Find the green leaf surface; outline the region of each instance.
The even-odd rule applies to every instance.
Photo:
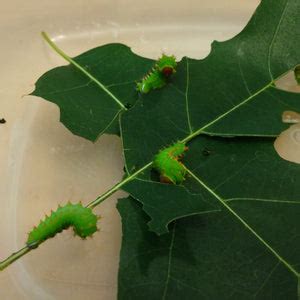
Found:
[[[282,114],[284,110],[300,111],[300,94],[278,90],[274,85],[274,80],[282,76],[297,65],[300,61],[300,2],[296,0],[264,0],[257,10],[248,24],[242,32],[229,41],[213,43],[211,52],[208,57],[203,60],[197,60],[185,58],[179,63],[177,73],[171,84],[162,90],[155,91],[145,96],[127,113],[121,116],[121,124],[125,155],[128,173],[139,168],[149,162],[158,150],[178,140],[188,140],[198,134],[205,134],[223,136],[252,136],[271,137],[276,136],[289,126],[281,121]]]
[[[72,59],[90,75],[90,77],[72,64],[67,66],[59,67],[46,72],[36,83],[36,88],[32,95],[39,96],[58,105],[60,109],[60,120],[67,128],[75,134],[94,141],[103,133],[108,133],[119,134],[119,114],[125,111],[137,101],[139,95],[135,89],[136,85],[136,81],[143,77],[153,64],[152,60],[143,58],[133,53],[129,47],[121,44],[108,44],[88,51]]]
[[[230,139],[226,138],[207,137],[203,135],[196,138],[189,144],[189,150],[184,161],[187,168],[202,181],[205,185],[199,184],[198,180],[191,176],[187,176],[184,186],[178,186],[160,183],[156,179],[151,170],[145,171],[142,175],[126,184],[124,189],[143,204],[143,208],[151,218],[149,225],[150,229],[160,234],[167,233],[167,224],[176,219],[184,216],[213,211],[220,209],[220,203],[211,190],[218,194],[224,199],[258,199],[290,203],[297,203],[300,199],[300,166],[281,159],[273,148],[273,139],[240,137]],[[255,206],[256,200],[251,204]],[[209,155],[205,152],[209,150]],[[289,207],[293,211],[293,206]]]
[[[154,299],[294,299],[300,298],[299,290],[300,240],[298,234],[300,227],[300,169],[298,165],[282,160],[275,151],[273,146],[274,138],[288,126],[280,121],[284,110],[300,110],[300,95],[280,90],[275,86],[275,80],[294,68],[300,62],[300,35],[300,2],[295,0],[285,1],[264,0],[249,23],[238,36],[227,42],[213,44],[211,54],[205,59],[200,61],[184,58],[179,64],[177,73],[171,84],[161,91],[155,91],[139,100],[135,107],[121,117],[121,129],[128,176],[151,161],[158,150],[177,141],[191,141],[184,162],[190,173],[182,187],[158,183],[157,176],[149,169],[134,178],[124,188],[135,199],[142,203],[143,210],[150,216],[149,228],[160,235],[168,231],[167,225],[176,220],[176,224],[183,224],[178,233],[178,241],[171,224],[169,234],[156,238],[143,227],[139,240],[135,234],[135,244],[131,246],[132,258],[127,246],[133,242],[128,229],[124,232],[119,281],[120,299],[138,299],[138,295],[143,298],[153,295]],[[145,253],[140,254],[140,247],[145,248],[144,242],[155,254],[149,264]],[[163,252],[158,241],[152,249],[149,240],[155,239],[170,244]],[[206,224],[202,232],[197,225],[198,219]],[[189,221],[196,227],[187,234]],[[189,237],[181,240],[181,230]],[[194,257],[193,263],[185,261],[190,256]],[[206,135],[220,136],[224,138],[210,137]],[[123,265],[127,274],[126,280]]]
[[[175,75],[167,86],[140,97],[135,89],[135,81],[142,77],[154,62],[137,56],[125,46],[118,44],[107,45],[90,51],[74,59],[89,75],[81,71],[75,65],[57,68],[47,73],[38,81],[34,94],[58,104],[61,110],[61,121],[74,133],[94,141],[102,133],[118,133],[119,124],[124,150],[126,176],[125,183],[119,185],[132,196],[132,200],[122,200],[119,204],[123,222],[123,243],[121,255],[119,279],[119,299],[300,299],[299,285],[300,247],[299,231],[300,227],[300,165],[284,161],[278,156],[273,147],[274,137],[289,126],[281,122],[282,113],[287,110],[300,111],[300,95],[278,89],[275,85],[275,80],[294,68],[300,61],[300,2],[296,0],[263,0],[245,29],[231,40],[224,42],[214,42],[209,56],[202,60],[183,58]],[[184,159],[188,175],[183,185],[159,184],[158,175],[151,168],[151,161],[159,150],[177,141],[187,142],[189,147]],[[125,110],[126,103],[133,105],[131,109]]]
[[[280,121],[284,110],[300,110],[300,95],[280,90],[273,85],[273,80],[291,69],[300,59],[298,31],[294,26],[300,26],[300,17],[295,17],[295,11],[300,12],[300,2],[292,0],[288,1],[272,1],[264,0],[245,29],[236,37],[229,41],[219,44],[206,59],[199,61],[186,58],[179,64],[176,76],[170,85],[163,90],[155,91],[139,100],[135,107],[121,117],[121,129],[127,173],[131,174],[151,161],[158,150],[179,140],[189,141],[199,135],[197,149],[187,153],[185,162],[192,169],[201,170],[200,178],[205,180],[210,189],[215,190],[224,198],[248,197],[252,198],[275,199],[282,197],[288,201],[294,201],[300,193],[298,180],[299,167],[281,160],[274,150],[272,137],[277,135],[288,126]],[[157,178],[153,178],[151,170],[147,170],[129,182],[124,189],[143,204],[146,212],[151,216],[150,229],[160,234],[167,232],[167,224],[177,218],[197,213],[202,213],[217,209],[213,194],[207,195],[207,189],[195,182],[195,178],[188,178],[183,187],[176,187],[157,183]],[[225,144],[216,140],[208,141],[203,136],[208,134],[227,136],[243,136],[243,140],[225,140]],[[247,66],[247,81],[241,74],[241,68],[231,68],[235,61],[244,62]],[[201,154],[207,148],[212,148],[212,154],[208,159]],[[289,59],[281,57],[284,47],[289,47]],[[288,29],[296,34],[292,39],[283,33]],[[242,49],[252,49],[242,59],[240,54]],[[287,179],[286,175],[289,169],[296,169]],[[219,128],[218,131],[211,132],[211,128]],[[287,186],[277,182],[290,182]],[[251,58],[255,52],[255,60]],[[225,61],[221,65],[221,57]],[[247,95],[250,90],[254,92]],[[208,72],[214,69],[213,73]]]
[[[208,299],[252,299],[297,300],[299,295],[297,276],[293,273],[244,227],[226,211],[202,215],[198,215],[178,220],[172,224],[169,234],[161,236],[149,232],[145,224],[148,220],[147,216],[142,210],[141,206],[131,198],[119,200],[118,208],[122,218],[123,235],[119,273],[119,288],[118,299]],[[273,236],[277,250],[285,249],[284,253],[293,263],[292,268],[299,272],[299,259],[291,259],[300,253],[300,242],[297,228],[300,205],[294,207],[294,212],[286,211],[287,205],[276,206],[272,203],[260,202],[255,209],[249,203],[242,207],[240,213],[249,215],[257,230]]]

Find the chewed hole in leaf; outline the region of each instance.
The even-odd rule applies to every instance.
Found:
[[[291,70],[283,76],[281,77],[277,80],[275,82],[276,87],[282,90],[298,93],[300,93],[300,84],[296,81],[295,74],[294,70]]]
[[[299,65],[295,68],[294,72],[295,78],[298,84],[300,85],[300,65]]]
[[[285,123],[295,124],[300,122],[300,113],[293,111],[284,111],[282,115],[282,122]]]
[[[292,126],[287,130],[283,131],[274,142],[274,147],[279,156],[284,159],[288,161],[294,162],[300,164],[300,124],[296,124]]]

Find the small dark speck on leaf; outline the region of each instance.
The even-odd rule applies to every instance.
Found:
[[[132,107],[132,104],[130,103],[126,103],[125,106],[128,110],[129,109]]]
[[[7,121],[3,118],[0,119],[0,124],[5,124],[6,122]]]
[[[212,152],[213,151],[207,148],[204,148],[202,152],[203,156],[209,156]]]

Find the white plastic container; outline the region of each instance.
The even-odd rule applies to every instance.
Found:
[[[0,49],[0,118],[5,118],[7,123],[0,126],[0,199],[1,203],[0,232],[0,260],[25,245],[26,233],[49,211],[56,208],[58,203],[81,200],[86,203],[95,198],[121,179],[123,166],[121,144],[118,138],[113,136],[103,136],[95,144],[73,135],[59,122],[59,110],[54,104],[26,95],[31,92],[38,77],[48,70],[65,62],[50,49],[41,38],[40,33],[44,29],[68,55],[74,56],[93,47],[112,42],[121,42],[131,46],[136,53],[149,57],[156,58],[164,51],[180,58],[185,55],[195,58],[202,58],[209,54],[211,40],[225,40],[235,35],[244,27],[260,1],[218,0],[168,1],[100,0],[55,0],[49,1],[33,0],[29,1],[11,0],[1,4]],[[117,287],[117,275],[120,245],[121,225],[115,206],[116,199],[121,196],[121,191],[96,208],[96,212],[102,216],[100,223],[101,231],[92,239],[84,242],[74,237],[71,231],[67,231],[48,241],[0,273],[0,299],[29,299],[33,300],[64,299],[116,299]]]

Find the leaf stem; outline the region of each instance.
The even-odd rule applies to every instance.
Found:
[[[26,246],[24,247],[18,251],[12,254],[7,258],[1,262],[0,263],[0,271],[4,270],[5,268],[15,261],[20,258],[31,250],[32,249],[28,246]]]
[[[127,183],[132,180],[138,175],[141,173],[153,164],[153,162],[150,162],[140,169],[134,173],[124,179],[111,188],[93,201],[89,203],[86,207],[93,209],[118,190]],[[27,253],[36,248],[39,243],[34,244],[36,245],[27,245],[21,249],[16,252],[12,254],[4,260],[0,262],[0,271],[4,270],[7,267],[12,263],[20,258]]]
[[[92,75],[88,72],[74,60],[70,57],[57,46],[49,37],[46,32],[42,32],[41,34],[44,39],[54,51],[58,54],[68,62],[73,65],[95,83],[111,97],[122,109],[126,111],[127,109],[119,99],[113,94],[100,82]]]
[[[131,175],[125,178],[125,179],[118,183],[106,192],[97,198],[93,201],[89,203],[86,207],[94,209],[92,208],[94,208],[101,203],[110,196],[118,190],[123,186],[145,170],[153,164],[153,162],[150,162],[140,169]]]

